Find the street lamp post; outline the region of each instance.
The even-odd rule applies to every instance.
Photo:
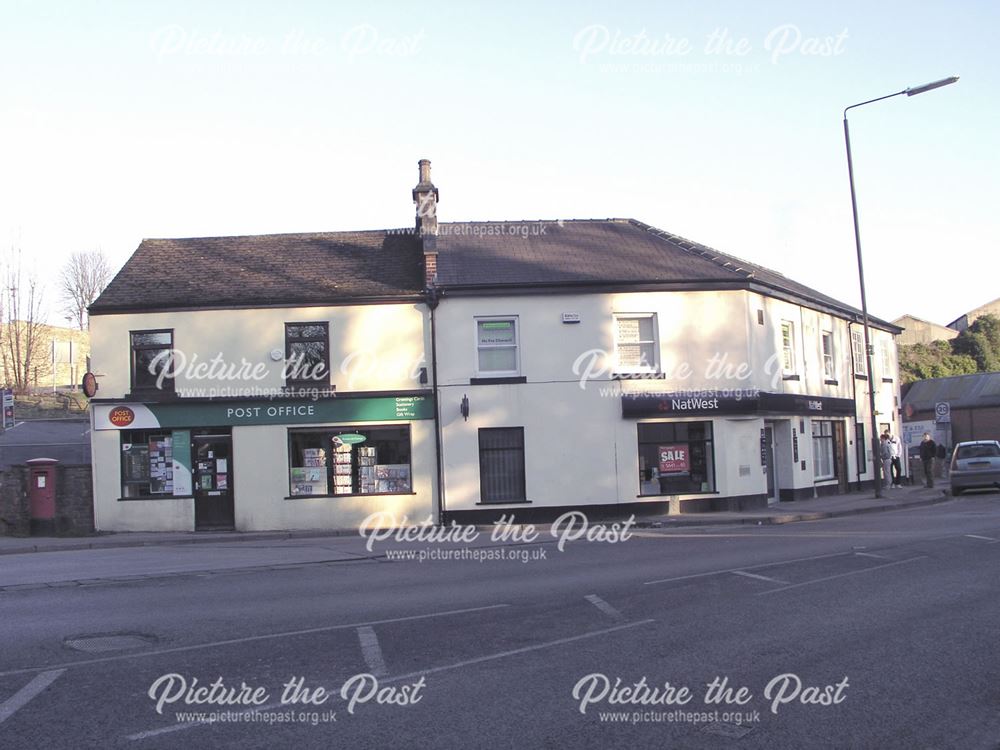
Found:
[[[851,195],[861,297],[865,347],[869,404],[873,470],[876,499],[882,496],[882,483],[880,476],[883,469],[881,460],[876,411],[873,361],[874,349],[871,340],[862,255],[859,224],[847,112],[852,109],[893,97],[903,95],[912,96],[954,83],[960,79],[957,75],[919,86],[909,88],[887,95],[848,106],[844,110],[843,121]]]

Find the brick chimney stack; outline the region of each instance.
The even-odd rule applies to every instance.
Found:
[[[416,206],[416,230],[422,242],[424,255],[425,279],[425,285],[429,288],[436,284],[437,274],[437,254],[436,241],[438,233],[437,208],[439,197],[439,190],[432,184],[430,172],[431,164],[429,159],[422,159],[418,162],[419,168],[419,181],[412,193],[413,201]]]

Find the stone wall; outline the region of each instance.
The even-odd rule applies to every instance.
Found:
[[[27,491],[29,472],[26,466],[10,466],[0,472],[0,534],[15,536],[27,536],[30,532],[30,505],[28,500]]]
[[[92,471],[90,465],[70,465],[56,464],[56,492],[54,530],[58,536],[76,536],[94,533],[93,514]],[[0,535],[25,536],[30,535],[30,503],[28,495],[30,472],[27,466],[11,466],[0,473]]]

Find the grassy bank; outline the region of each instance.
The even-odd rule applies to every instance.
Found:
[[[15,395],[15,416],[17,420],[65,418],[84,418],[88,416],[89,401],[81,392],[65,391],[58,391],[54,393],[50,391],[30,394]]]

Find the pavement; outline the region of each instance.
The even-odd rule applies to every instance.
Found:
[[[371,556],[356,529],[234,532],[141,532],[101,533],[84,537],[20,537],[0,536],[0,555],[46,552],[194,544],[226,545],[230,543],[328,539],[324,547],[325,562],[333,559],[352,560]],[[738,512],[715,512],[641,517],[636,524],[636,528],[667,528],[730,525],[775,525],[897,510],[934,504],[953,499],[944,485],[932,489],[921,486],[910,486],[884,490],[882,498],[875,498],[872,491],[860,492],[774,504],[766,509]]]

